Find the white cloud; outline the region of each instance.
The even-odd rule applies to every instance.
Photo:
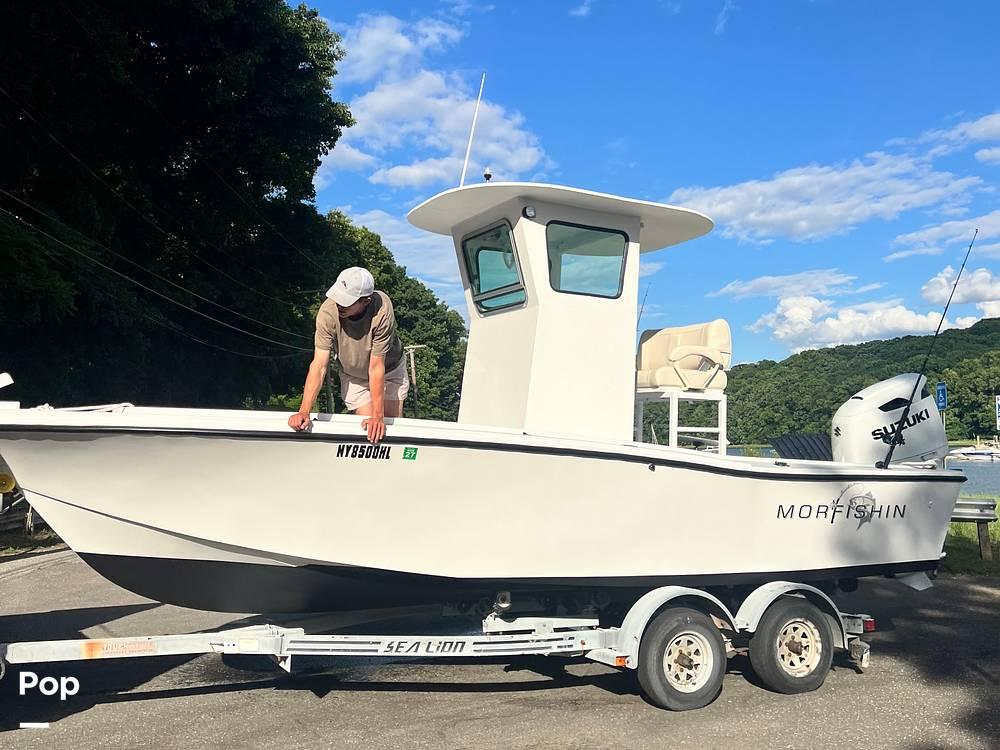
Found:
[[[730,0],[726,0],[722,8],[717,17],[714,32],[717,36],[723,34],[726,28],[731,13],[736,9],[736,5]]]
[[[453,243],[450,237],[433,234],[419,230],[407,222],[380,209],[358,212],[347,206],[338,209],[350,217],[355,224],[361,225],[380,235],[383,243],[392,253],[396,261],[407,268],[408,273],[429,284],[436,291],[461,282]]]
[[[443,3],[446,8],[445,12],[451,15],[461,16],[473,13],[486,13],[491,12],[495,9],[495,5],[491,4],[478,4],[474,3],[469,0],[443,0]]]
[[[989,318],[1000,317],[1000,300],[992,300],[994,301],[982,302],[975,306],[982,312],[983,317]]]
[[[397,17],[386,15],[371,16],[362,15],[358,24],[346,28],[343,33],[343,45],[347,53],[338,70],[338,80],[346,83],[370,81],[383,74],[390,73],[395,74],[418,63],[427,51],[438,50],[457,42],[463,37],[464,31],[458,27],[437,19],[422,19],[413,24],[406,24]]]
[[[447,182],[460,174],[463,160],[457,157],[446,157],[444,158],[430,158],[403,165],[398,165],[378,170],[369,177],[370,181],[377,184],[386,184],[394,187],[411,186],[419,186],[431,183]]]
[[[873,282],[854,289],[849,292],[851,294],[862,294],[877,290],[886,286],[886,282]]]
[[[893,245],[907,245],[924,246],[938,243],[949,244],[967,244],[971,239],[975,229],[979,228],[979,237],[991,238],[1000,236],[1000,210],[996,210],[988,214],[968,219],[952,221],[897,236],[893,241]]]
[[[327,185],[337,169],[370,170],[369,181],[397,188],[455,184],[459,179],[478,89],[460,73],[430,69],[425,64],[426,56],[461,41],[464,29],[437,19],[422,19],[410,24],[390,15],[364,16],[345,33],[346,66],[342,73],[346,80],[367,85],[349,104],[357,124],[347,131],[324,164],[317,188]],[[484,97],[479,113],[469,174],[478,175],[489,165],[497,181],[515,179],[551,166],[535,134],[526,128],[523,116]]]
[[[644,261],[640,261],[639,277],[641,278],[654,275],[667,265],[667,262]]]
[[[1000,258],[1000,243],[990,243],[981,245],[977,243],[974,247],[973,252],[973,256],[977,258]]]
[[[722,224],[722,234],[727,237],[766,243],[777,236],[801,241],[818,239],[850,230],[859,224],[875,219],[890,220],[906,211],[946,202],[958,202],[982,181],[977,177],[957,177],[951,173],[935,170],[927,160],[910,155],[898,155],[876,152],[848,164],[804,166],[783,171],[766,180],[753,180],[726,187],[689,187],[676,190],[667,201],[701,210]]]
[[[977,242],[1000,239],[1000,210],[996,210],[991,213],[971,218],[951,221],[899,235],[892,241],[892,246],[906,248],[886,256],[885,260],[892,260],[913,255],[938,255],[950,246],[967,246],[978,228]],[[971,257],[1000,257],[1000,243],[984,244],[978,244],[974,246]]]
[[[738,300],[750,297],[786,297],[808,295],[829,295],[847,293],[851,282],[855,281],[856,277],[841,272],[837,269],[825,269],[778,276],[763,276],[748,280],[732,281],[716,291],[709,293],[709,297],[722,296],[730,296]],[[869,285],[863,291],[876,288]]]
[[[829,301],[806,295],[782,298],[774,311],[761,317],[748,328],[755,333],[770,329],[773,338],[785,344],[793,351],[860,342],[911,334],[932,334],[940,319],[940,314],[935,312],[921,314],[905,307],[899,300],[865,303],[836,309]],[[963,323],[975,322],[975,318],[964,318]],[[953,327],[945,321],[945,327]]]
[[[341,141],[326,155],[322,158],[320,166],[314,177],[314,183],[317,190],[321,190],[331,184],[335,171],[355,171],[367,168],[377,162],[376,158],[370,154],[366,154],[348,143]]]
[[[346,137],[391,161],[390,150],[399,149],[407,159],[416,151],[427,154],[410,162],[383,167],[370,177],[373,182],[412,187],[458,182],[477,95],[456,76],[422,69],[407,79],[383,82],[351,103],[351,109],[358,123],[348,133]],[[523,116],[484,99],[480,107],[469,174],[476,175],[489,165],[497,181],[514,179],[547,161],[536,136],[525,128]]]
[[[965,121],[949,128],[928,130],[916,138],[899,138],[891,140],[889,145],[903,145],[937,143],[945,146],[936,153],[947,153],[956,147],[960,147],[972,142],[1000,140],[1000,111],[986,115],[975,120]]]
[[[591,11],[593,3],[593,0],[584,0],[581,4],[570,9],[569,15],[575,17],[585,17],[589,15]]]
[[[944,252],[944,247],[920,247],[894,252],[882,258],[886,262],[891,262],[914,256],[931,256],[938,255]]]
[[[988,268],[979,268],[973,271],[966,271],[959,282],[952,301],[955,304],[975,302],[991,302],[1000,299],[1000,276],[995,276]],[[926,301],[940,305],[945,304],[955,282],[956,270],[948,266],[923,285],[920,292]]]
[[[1000,165],[1000,147],[993,147],[991,148],[981,149],[975,152],[975,158],[979,161],[987,164],[996,165]]]

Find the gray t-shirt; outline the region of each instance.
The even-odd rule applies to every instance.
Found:
[[[350,376],[367,380],[371,354],[384,356],[386,372],[398,367],[403,355],[402,344],[397,333],[392,303],[387,294],[377,290],[364,313],[356,320],[339,317],[337,305],[332,299],[327,299],[320,308],[316,318],[315,348],[326,351],[332,351],[337,357],[340,369]]]

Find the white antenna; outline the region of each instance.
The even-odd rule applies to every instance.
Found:
[[[464,183],[472,146],[473,140],[480,104],[485,83],[486,73],[484,72],[481,82],[479,93],[476,104],[468,143],[460,181],[460,187],[464,186]]]

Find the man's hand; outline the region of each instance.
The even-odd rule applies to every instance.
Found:
[[[310,429],[312,425],[312,421],[310,415],[307,413],[295,413],[289,417],[288,424],[293,430],[300,431],[305,431]]]
[[[367,433],[369,442],[376,444],[380,442],[384,437],[386,433],[386,428],[382,417],[371,416],[366,418],[362,422],[362,427]]]

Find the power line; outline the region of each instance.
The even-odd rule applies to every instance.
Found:
[[[71,149],[62,142],[59,138],[3,87],[0,87],[0,92],[16,106],[53,142],[64,151],[92,177],[123,202],[126,206],[168,239],[175,239],[183,240],[162,227],[145,212],[138,208],[92,168]],[[262,292],[236,279],[187,248],[193,257],[240,285],[257,294],[297,309],[303,309],[299,305]],[[199,237],[202,244],[215,250],[238,262],[237,258]],[[245,268],[264,276],[260,271],[241,264]]]
[[[309,341],[311,337],[290,331],[253,318],[203,296],[147,268],[124,255],[113,250],[102,243],[86,235],[57,218],[41,210],[24,200],[4,189],[0,188],[0,194],[4,195],[42,216],[70,231],[85,240],[162,281],[188,294],[231,314],[270,329]]]
[[[88,254],[48,233],[15,214],[1,207],[0,211],[18,221],[43,236],[131,283],[175,305],[206,319],[242,334],[296,351],[307,352],[312,350],[289,344],[250,332],[228,323],[182,303],[154,289],[119,271]]]
[[[165,322],[143,312],[143,316],[152,322],[170,331],[208,347],[231,354],[247,358],[271,360],[294,358],[304,356],[301,352],[277,355],[273,354],[258,354],[242,352],[226,348],[206,341],[189,333],[172,321]]]

